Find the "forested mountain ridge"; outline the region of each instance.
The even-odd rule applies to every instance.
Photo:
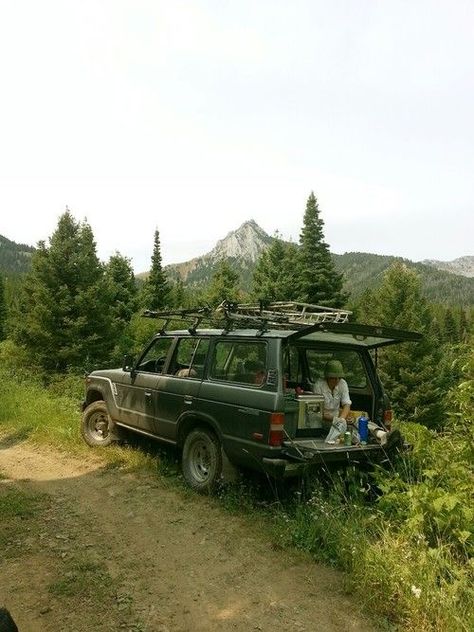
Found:
[[[474,305],[474,279],[438,269],[432,266],[394,256],[355,252],[350,252],[342,255],[332,254],[337,271],[344,274],[344,288],[355,299],[367,289],[374,289],[382,283],[384,273],[395,263],[401,261],[420,275],[424,295],[432,302],[462,305]],[[218,242],[215,248],[205,255],[182,263],[166,266],[165,271],[170,279],[176,280],[180,277],[184,284],[192,289],[208,286],[215,271],[215,267],[219,259],[226,258],[240,276],[242,289],[250,290],[255,263],[258,257],[272,242],[272,238],[252,220],[247,222]]]
[[[423,294],[430,302],[463,305],[474,305],[474,279],[438,269],[430,265],[398,257],[357,252],[333,255],[337,270],[345,275],[345,289],[355,298],[361,295],[364,290],[377,288],[382,282],[384,274],[394,263],[401,261],[409,268],[414,270],[420,276]]]
[[[0,272],[6,276],[23,274],[30,269],[31,260],[31,256],[35,249],[33,247],[23,244],[18,244],[1,235],[0,236]]]
[[[351,252],[340,255],[336,254],[332,255],[337,271],[344,274],[344,289],[349,292],[352,298],[357,298],[367,289],[374,289],[381,284],[385,271],[397,261],[402,261],[420,275],[424,295],[432,302],[470,306],[474,304],[474,277],[470,273],[470,266],[474,261],[474,257],[462,257],[451,262],[428,261],[424,262],[414,262],[400,257],[358,252]],[[254,220],[249,220],[220,240],[210,252],[185,262],[166,266],[164,270],[169,278],[173,280],[180,278],[188,288],[205,288],[210,282],[216,270],[216,264],[224,258],[240,276],[242,289],[251,290],[252,277],[256,262],[261,254],[268,248],[274,238],[266,233]],[[0,272],[5,276],[18,276],[30,270],[31,256],[35,249],[29,245],[15,243],[0,234]],[[461,266],[462,272],[454,273]],[[449,271],[438,269],[445,266]],[[146,273],[137,277],[147,277]]]

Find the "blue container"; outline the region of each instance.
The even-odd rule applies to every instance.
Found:
[[[368,441],[368,424],[369,420],[368,417],[364,416],[360,416],[358,419],[358,431],[361,443],[365,445]]]

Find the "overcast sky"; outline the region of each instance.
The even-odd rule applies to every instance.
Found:
[[[285,237],[298,241],[307,196],[313,189],[319,201],[327,241],[332,252],[361,251],[404,256],[414,260],[429,258],[448,260],[474,253],[474,2],[470,0],[307,0],[0,0],[0,235],[33,245],[51,235],[66,204],[78,220],[86,218],[92,227],[102,260],[117,250],[132,260],[136,273],[149,268],[155,227],[160,231],[163,263],[179,262],[209,251],[216,241],[251,217],[271,235],[277,228]]]

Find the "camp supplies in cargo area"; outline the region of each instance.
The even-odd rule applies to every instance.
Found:
[[[299,404],[298,423],[298,429],[313,429],[322,428],[323,424],[323,409],[324,399],[322,396],[310,394],[301,394],[296,397]]]

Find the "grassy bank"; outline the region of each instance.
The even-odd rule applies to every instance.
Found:
[[[369,611],[401,629],[456,631],[474,629],[473,503],[472,428],[470,416],[470,392],[460,392],[458,406],[459,414],[451,432],[439,437],[418,426],[405,426],[414,447],[413,452],[397,462],[391,470],[376,473],[377,486],[383,493],[375,502],[369,491],[369,479],[356,471],[334,476],[329,484],[323,485],[317,480],[307,481],[305,496],[297,493],[291,500],[262,503],[246,484],[224,489],[219,500],[225,507],[239,511],[258,510],[260,518],[272,525],[275,547],[293,546],[307,551],[317,559],[343,569],[347,573],[348,585]],[[59,448],[78,455],[92,454],[79,437],[81,379],[70,376],[64,380],[58,379],[47,388],[38,381],[12,377],[4,372],[0,376],[0,427],[9,431],[9,436]],[[133,447],[115,447],[99,453],[113,466],[159,472],[167,472],[170,464]],[[0,512],[8,511],[0,504]]]
[[[34,444],[51,446],[79,456],[86,455],[90,457],[99,453],[91,451],[80,436],[80,405],[83,394],[83,382],[81,377],[73,375],[55,379],[46,387],[34,375],[22,374],[12,377],[2,369],[0,373],[0,429],[10,433],[9,441],[26,440]],[[125,447],[115,446],[100,452],[100,458],[107,462],[112,467],[124,467],[130,470],[139,469],[158,473],[169,468],[169,463],[148,455],[142,450],[129,446]]]

